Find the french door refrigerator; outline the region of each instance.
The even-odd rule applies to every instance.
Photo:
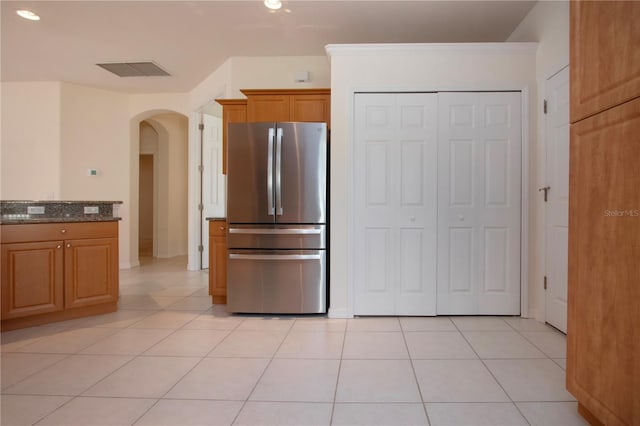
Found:
[[[228,124],[227,181],[228,257],[227,266],[227,308],[228,312],[290,314],[326,312],[327,275],[326,260],[327,212],[326,203],[327,181],[327,132],[325,123],[304,123],[283,122],[279,123],[232,123]]]

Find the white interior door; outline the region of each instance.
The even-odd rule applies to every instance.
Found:
[[[354,314],[359,315],[435,315],[436,285],[436,195],[437,145],[436,138],[437,94],[356,94],[355,99],[355,251],[355,291]]]
[[[569,67],[566,67],[548,80],[546,85],[547,103],[546,128],[546,180],[548,189],[547,193],[546,214],[546,265],[547,287],[545,295],[546,299],[546,322],[566,333],[567,325],[567,303],[568,231],[568,195],[569,173]]]
[[[438,93],[438,123],[439,127],[438,148],[438,269],[437,314],[492,314],[515,315],[520,313],[520,241],[521,207],[521,99],[519,92]]]
[[[226,188],[224,175],[222,173],[222,119],[208,114],[203,114],[203,121],[204,127],[202,135],[202,163],[203,167],[202,176],[202,202],[203,206],[202,225],[202,243],[203,247],[202,258],[202,269],[209,269],[208,222],[205,217],[225,217],[225,192]]]

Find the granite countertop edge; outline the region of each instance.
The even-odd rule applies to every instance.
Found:
[[[123,204],[123,201],[115,201],[93,200],[0,200],[2,203],[25,204]]]
[[[0,219],[0,225],[19,224],[34,224],[57,223],[66,223],[89,222],[110,222],[123,220],[119,217],[70,217],[66,218],[62,217],[52,217],[48,218],[30,218],[8,219]]]

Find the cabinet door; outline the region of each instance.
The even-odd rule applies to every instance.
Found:
[[[227,148],[228,132],[227,127],[228,123],[241,122],[247,122],[247,103],[246,99],[227,99],[229,100],[219,99],[215,101],[223,106],[223,122],[222,124],[223,128],[222,132],[223,144],[223,167],[222,173],[227,174]]]
[[[571,1],[571,49],[570,53],[571,73],[571,122],[575,122],[586,117],[634,98],[640,96],[640,30],[640,1]]]
[[[290,121],[290,100],[288,95],[269,94],[265,95],[249,95],[247,102],[247,122],[263,122],[286,121]]]
[[[213,303],[220,304],[226,303],[227,263],[227,225],[226,221],[210,221],[210,227],[209,250],[209,288]]]
[[[48,242],[2,244],[2,291],[2,320],[58,311],[63,310],[63,260],[62,241],[50,241]]]
[[[94,239],[72,240],[65,241],[65,308],[81,307],[110,302],[117,302],[118,298],[118,240],[114,238],[106,238],[102,239]]]
[[[640,154],[640,98],[571,125],[569,208],[569,268],[567,356],[567,389],[603,423],[609,425],[640,425],[640,334],[637,327],[640,322],[640,242],[640,170],[637,165]]]
[[[330,127],[330,95],[316,94],[303,94],[299,95],[290,95],[290,120],[297,122],[326,122],[329,129]]]

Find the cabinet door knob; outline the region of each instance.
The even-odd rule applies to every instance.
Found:
[[[60,233],[61,232],[63,234],[67,233],[66,232],[66,229],[61,229]]]
[[[67,248],[71,248],[71,244],[69,243],[67,243],[66,246]]]
[[[55,248],[59,249],[63,246],[59,245],[56,245],[58,246]]]
[[[221,231],[225,229],[225,227],[224,226],[220,226],[220,229]]]

